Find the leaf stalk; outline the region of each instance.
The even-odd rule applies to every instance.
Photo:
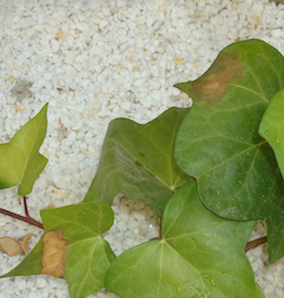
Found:
[[[26,216],[22,216],[15,213],[2,208],[0,208],[0,214],[8,215],[9,216],[16,219],[23,221],[27,223],[35,226],[44,230],[44,228],[43,224],[37,221],[30,216],[28,210],[27,202],[27,198],[25,195],[23,198],[24,203],[25,215]]]
[[[260,238],[247,242],[247,243],[245,247],[245,252],[249,251],[249,250],[258,246],[267,242],[267,236],[265,236]]]

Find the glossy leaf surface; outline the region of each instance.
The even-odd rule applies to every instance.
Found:
[[[113,210],[105,203],[97,200],[96,202],[86,203],[54,209],[42,210],[41,214],[46,232],[45,236],[51,231],[61,231],[63,239],[67,242],[64,248],[64,254],[60,264],[58,264],[58,259],[48,259],[51,267],[53,266],[63,265],[63,278],[69,283],[69,292],[71,298],[83,298],[99,290],[104,287],[106,274],[111,262],[116,258],[108,244],[100,235],[110,228],[113,222]],[[2,277],[22,275],[26,275],[41,274],[43,267],[43,252],[44,250],[43,237],[29,255],[23,261],[23,262],[10,272]],[[57,243],[53,241],[52,246],[56,247]]]
[[[117,119],[112,121],[109,126],[102,150],[100,162],[97,173],[87,194],[84,201],[101,200],[111,204],[114,196],[118,193],[122,193],[130,199],[141,201],[151,206],[158,215],[160,215],[169,198],[175,189],[183,184],[189,178],[177,166],[174,160],[173,153],[174,142],[177,130],[182,120],[187,113],[188,109],[171,108],[154,120],[145,125],[141,125],[126,119]]]
[[[210,212],[201,202],[198,196],[196,182],[192,180],[174,193],[164,210],[162,224],[162,239],[144,243],[125,252],[112,263],[106,278],[106,289],[117,294],[121,298],[170,298],[174,297],[179,298],[189,297],[194,298],[204,297],[217,298],[231,297],[240,298],[263,298],[264,296],[261,290],[254,282],[254,274],[244,251],[244,247],[254,226],[254,222],[236,222],[224,220]]]
[[[19,185],[18,194],[24,196],[31,192],[34,182],[43,170],[48,160],[38,152],[39,149],[46,135],[47,121],[46,115],[47,111],[47,103],[38,114],[21,128],[13,137],[10,142],[0,145],[0,189],[7,188],[12,186]]]
[[[283,220],[284,210],[284,185],[272,150],[265,140],[258,135],[258,128],[263,114],[270,100],[278,90],[284,86],[284,59],[278,51],[262,41],[256,40],[250,40],[232,44],[224,49],[219,55],[208,71],[196,81],[176,85],[193,97],[194,104],[190,112],[185,118],[177,135],[175,153],[177,163],[184,172],[195,177],[198,181],[200,197],[206,206],[215,213],[225,218],[239,220],[249,220],[264,219],[267,223],[270,260],[272,262],[284,255],[284,224]]]
[[[281,89],[273,98],[269,104],[262,118],[261,123],[259,129],[259,133],[269,144],[273,149],[280,169],[283,177],[284,177],[284,89]]]

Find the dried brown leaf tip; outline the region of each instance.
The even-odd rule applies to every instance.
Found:
[[[35,234],[30,233],[26,235],[23,240],[21,244],[21,247],[23,251],[25,254],[26,256],[28,253],[28,239]]]
[[[212,65],[205,74],[196,80],[192,82],[192,87],[191,91],[194,99],[199,101],[202,100],[212,102],[216,102],[222,99],[225,94],[227,90],[227,85],[235,80],[243,77],[244,70],[244,66],[237,60],[239,55],[240,54],[236,51],[230,53],[222,52],[219,55]]]
[[[65,249],[66,244],[67,245],[68,241],[63,238],[62,231],[59,229],[54,231],[52,230],[45,234],[42,240],[44,246],[43,250],[41,274],[48,274],[57,277],[63,277],[64,273],[64,269],[62,260],[64,255]]]
[[[1,251],[9,256],[14,256],[16,255],[25,253],[26,256],[28,253],[28,240],[33,234],[29,233],[31,234],[26,235],[22,243],[12,238],[7,236],[0,238],[0,247]]]

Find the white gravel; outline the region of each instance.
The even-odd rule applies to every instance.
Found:
[[[190,100],[173,87],[174,83],[197,78],[207,69],[223,47],[237,40],[259,38],[274,46],[284,54],[284,6],[262,0],[185,0],[116,0],[78,0],[21,0],[0,0],[0,142],[7,142],[17,130],[39,111],[45,103],[49,101],[48,116],[48,132],[41,151],[49,160],[47,167],[36,182],[29,199],[30,214],[39,220],[38,211],[52,204],[57,207],[81,201],[86,193],[97,168],[101,147],[108,124],[113,118],[126,117],[141,123],[148,122],[170,107],[175,106],[182,107],[190,105]],[[117,197],[113,208],[116,214],[115,224],[106,237],[116,254],[157,235],[157,219],[149,207]],[[51,277],[32,276],[0,279],[0,297],[59,298],[69,297],[66,281]],[[263,289],[267,298],[284,298],[284,258],[271,265],[267,264],[267,248],[263,246],[251,251],[248,255],[256,275],[256,280]],[[42,232],[38,229],[0,214],[0,236],[8,235],[20,240],[29,232],[36,234],[30,242],[30,249],[34,246]],[[24,214],[22,206],[17,199],[16,188],[0,191],[0,206],[20,214]],[[22,256],[9,257],[0,253],[0,275],[8,272],[22,260]],[[117,297],[103,290],[89,297],[108,298]],[[264,229],[260,223],[254,237],[264,233]]]

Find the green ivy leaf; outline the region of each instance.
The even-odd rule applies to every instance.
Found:
[[[48,103],[46,104],[38,114],[21,128],[13,137],[10,142],[0,145],[0,189],[11,187],[19,184],[18,194],[24,196],[31,193],[34,182],[43,170],[48,160],[38,152],[39,149],[46,135],[47,121],[46,116]]]
[[[283,177],[284,177],[284,145],[283,147],[284,141],[284,117],[283,119],[284,111],[284,88],[282,88],[272,99],[269,104],[262,118],[259,129],[259,134],[267,141],[274,151],[277,161]]]
[[[158,215],[161,215],[163,209],[175,189],[184,184],[188,177],[177,166],[174,160],[173,153],[174,142],[177,130],[181,122],[188,111],[188,109],[171,108],[154,120],[145,125],[141,125],[126,119],[116,119],[110,123],[102,149],[101,157],[97,173],[87,194],[84,201],[101,200],[111,204],[114,197],[117,193],[122,193],[130,199],[141,201],[151,206]]]
[[[58,261],[56,258],[48,259],[50,266],[56,268],[63,265],[63,274],[59,276],[59,274],[50,274],[58,277],[62,277],[69,283],[69,292],[71,298],[83,298],[103,288],[105,284],[105,277],[111,262],[116,258],[108,244],[100,235],[111,227],[113,220],[113,211],[106,203],[99,201],[68,206],[55,209],[42,210],[41,215],[46,232],[36,246],[26,258],[17,267],[7,274],[0,277],[41,274],[43,267],[43,258],[44,246],[43,241],[44,237],[50,231],[61,231],[63,240],[67,243],[64,247],[64,255]],[[50,246],[58,246],[57,242],[53,242]],[[56,256],[56,251],[51,253]]]
[[[270,100],[276,92],[284,86],[284,58],[278,51],[264,42],[257,40],[250,40],[232,44],[224,49],[207,72],[195,81],[186,83],[180,86],[194,99],[194,105],[184,120],[177,135],[175,153],[177,163],[184,172],[195,177],[198,181],[200,197],[205,205],[213,212],[227,219],[242,220],[255,220],[262,219],[266,221],[268,228],[268,238],[270,261],[272,262],[283,256],[284,236],[283,230],[284,226],[283,218],[284,208],[283,202],[284,194],[284,185],[272,150],[265,140],[258,135],[258,128],[263,114]]]
[[[123,253],[113,262],[107,274],[106,283],[106,289],[118,295],[122,298],[138,298],[142,297],[161,298],[182,298],[186,297],[195,298],[203,297],[218,298],[230,297],[247,298],[263,298],[264,296],[260,288],[255,284],[253,271],[243,249],[256,222],[235,222],[225,220],[213,214],[200,202],[195,181],[191,180],[183,186],[172,196],[164,210],[162,224],[162,240],[153,240],[135,247]]]

